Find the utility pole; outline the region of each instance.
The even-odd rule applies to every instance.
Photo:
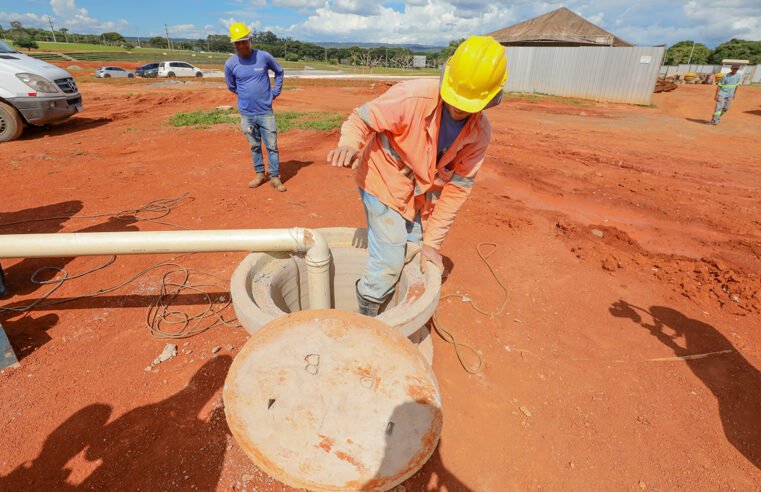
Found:
[[[696,42],[694,40],[693,43],[688,59],[688,66],[690,65],[692,56],[693,54]],[[689,70],[689,67],[688,68]]]
[[[53,36],[53,41],[56,42],[57,42],[53,25],[52,20],[50,16],[48,16],[49,24],[50,24],[51,32]]]
[[[165,29],[168,46],[169,51],[172,51],[172,47],[171,42],[169,35],[167,24],[165,24]]]

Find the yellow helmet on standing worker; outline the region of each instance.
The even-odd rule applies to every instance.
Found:
[[[446,63],[440,90],[441,97],[447,103],[460,110],[472,113],[481,111],[496,96],[502,91],[508,75],[505,48],[490,36],[471,36],[458,47],[453,55]]]
[[[242,41],[247,39],[251,36],[251,32],[249,28],[245,24],[241,22],[236,22],[231,25],[229,29],[231,42]]]

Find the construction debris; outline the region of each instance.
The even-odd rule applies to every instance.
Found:
[[[156,366],[163,362],[175,357],[178,349],[177,345],[170,343],[168,343],[164,348],[161,354],[155,358],[153,362],[152,361],[152,366]]]

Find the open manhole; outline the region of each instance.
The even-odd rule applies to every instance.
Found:
[[[251,334],[268,322],[291,313],[310,309],[306,263],[303,256],[284,253],[255,253],[247,256],[236,269],[231,280],[231,291],[233,303],[239,321]],[[441,282],[441,273],[432,267],[424,274],[420,272],[419,255],[406,265],[402,272],[395,295],[388,302],[377,319],[394,328],[411,339],[431,363],[433,355],[433,346],[429,330],[424,324],[430,319],[438,304]],[[331,307],[341,310],[357,311],[355,284],[362,274],[368,259],[366,230],[350,228],[317,229],[325,238],[331,249],[330,281],[331,289]]]
[[[270,476],[292,487],[322,491],[388,490],[412,476],[431,456],[438,442],[442,425],[440,393],[433,371],[423,356],[405,336],[380,321],[347,311],[320,310],[294,313],[278,319],[257,330],[235,359],[226,380],[224,391],[225,413],[233,436],[253,462]]]

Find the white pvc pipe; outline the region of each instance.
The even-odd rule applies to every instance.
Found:
[[[252,252],[305,252],[308,270],[310,309],[330,309],[330,282],[329,275],[330,253],[327,243],[319,233],[308,229],[294,228],[292,229],[170,231],[138,232],[68,233],[0,235],[0,258],[68,257],[95,255],[143,254],[243,251]]]

